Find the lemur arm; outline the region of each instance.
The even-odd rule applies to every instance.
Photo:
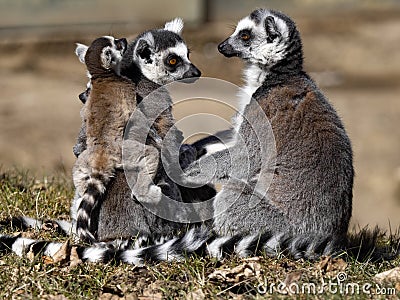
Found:
[[[227,129],[229,130],[220,131],[214,134],[201,139],[191,144],[197,151],[197,159],[201,157],[206,154],[210,154],[214,152],[223,150],[223,149],[228,147],[228,145],[233,139],[234,131],[231,129]]]
[[[76,143],[73,147],[73,152],[76,157],[77,157],[87,148],[86,139],[87,139],[86,134],[86,127],[84,122],[83,122],[79,132],[78,135]]]

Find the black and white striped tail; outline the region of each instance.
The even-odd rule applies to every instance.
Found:
[[[219,259],[227,255],[236,255],[240,257],[245,257],[264,253],[270,256],[277,256],[281,254],[286,254],[296,259],[303,258],[313,260],[323,255],[333,255],[345,248],[343,241],[327,236],[304,234],[293,237],[288,234],[273,234],[267,233],[256,235],[217,236],[205,227],[191,229],[181,237],[176,237],[155,245],[145,247],[141,247],[142,242],[134,241],[123,241],[107,243],[97,243],[90,247],[78,246],[77,250],[79,257],[82,261],[99,262],[119,262],[137,265],[141,265],[145,262],[176,261],[181,260],[192,255],[209,256]],[[21,255],[30,251],[35,255],[40,254],[51,256],[61,248],[62,243],[57,243],[45,241],[37,241],[20,237],[0,236],[0,252],[4,253],[11,252]]]
[[[95,179],[93,175],[89,180],[86,191],[82,196],[78,207],[76,221],[76,231],[79,239],[84,242],[95,243],[96,239],[90,228],[91,224],[91,215],[96,203],[104,192],[105,190],[105,185],[103,183],[101,178],[96,178]]]
[[[62,220],[40,220],[32,218],[25,216],[16,216],[18,217],[13,217],[9,219],[0,221],[0,229],[6,228],[15,229],[20,231],[24,231],[30,229],[41,230],[47,227],[49,227],[57,231],[57,233],[63,236],[70,236],[72,233],[72,223],[68,221]]]

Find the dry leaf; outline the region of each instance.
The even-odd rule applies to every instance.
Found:
[[[67,240],[58,251],[54,254],[53,258],[54,262],[66,262],[70,255],[70,244],[69,240]]]
[[[31,250],[29,250],[29,251],[26,255],[27,258],[31,261],[33,261],[35,257],[34,252]]]
[[[72,268],[82,263],[82,260],[80,259],[75,246],[71,247],[70,242],[69,240],[64,243],[63,244],[59,250],[52,256],[54,257],[44,256],[42,258],[44,263],[47,264],[52,264],[59,263],[63,264],[69,262],[69,268]]]
[[[127,300],[137,300],[139,299],[137,295],[138,294],[132,293],[125,295],[124,299]]]
[[[46,264],[53,264],[54,262],[53,258],[52,258],[48,256],[42,256],[43,263]]]
[[[138,297],[138,299],[143,300],[159,300],[163,298],[162,295],[162,293],[158,292],[160,284],[158,281],[157,281],[148,285],[148,288],[144,289],[143,294],[143,295]]]
[[[21,233],[17,234],[17,236],[19,235],[20,237],[27,238],[35,239],[36,233],[32,231],[27,231],[25,232],[19,232]]]
[[[239,295],[232,292],[227,293],[229,294],[229,299],[236,300],[242,300],[246,298],[243,295],[239,294]]]
[[[43,257],[44,261],[45,264],[64,263],[69,261],[70,253],[70,245],[69,241],[66,241],[61,247],[53,256],[54,257],[49,257],[45,256]]]
[[[327,256],[325,257],[321,257],[321,260],[315,264],[315,267],[322,273],[332,277],[336,276],[339,272],[343,272],[347,268],[347,264],[343,259],[339,258],[332,258],[331,256]]]
[[[243,258],[243,261],[249,262],[260,261],[261,259],[261,257],[257,256],[253,256],[255,257],[251,257]]]
[[[68,298],[63,295],[46,295],[41,297],[44,299],[47,300],[68,300]]]
[[[80,259],[77,251],[77,247],[72,247],[70,253],[70,268],[72,268],[84,262]]]
[[[53,231],[58,230],[56,229],[60,226],[55,222],[51,221],[46,221],[42,224],[41,228],[42,230],[47,231]]]
[[[200,289],[193,291],[187,294],[186,297],[187,300],[201,300],[205,299],[205,295],[203,291]]]
[[[376,274],[374,277],[375,280],[380,281],[389,281],[400,282],[400,267],[397,267],[390,270],[380,273]]]
[[[222,281],[231,282],[237,283],[247,278],[254,277],[260,278],[261,272],[261,264],[254,262],[248,262],[230,269],[216,270],[207,277],[210,279],[218,280]]]
[[[285,279],[283,283],[286,285],[284,286],[289,286],[294,283],[296,283],[301,279],[302,273],[301,271],[294,271],[287,274]]]

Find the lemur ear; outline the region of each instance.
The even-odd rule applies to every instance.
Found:
[[[183,20],[180,18],[176,18],[170,21],[165,24],[164,29],[165,30],[171,31],[179,35],[181,35],[182,29],[183,31],[184,24]]]
[[[265,18],[264,24],[267,35],[267,41],[268,43],[272,43],[277,37],[281,36],[281,33],[280,33],[277,25],[273,16],[269,16]]]
[[[75,54],[78,56],[79,61],[84,64],[85,62],[85,56],[88,48],[89,47],[83,44],[77,43],[76,44]]]
[[[101,55],[100,55],[102,67],[107,70],[111,68],[111,66],[113,59],[113,54],[109,47],[105,47],[102,51]]]
[[[151,63],[151,57],[154,41],[152,34],[148,34],[138,40],[140,41],[138,41],[134,51],[135,56],[140,58],[146,61],[146,63]]]

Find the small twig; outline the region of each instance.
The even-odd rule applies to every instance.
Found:
[[[230,287],[229,287],[226,289],[216,294],[216,296],[218,296],[235,287],[239,285],[247,282],[251,280],[249,279],[245,279],[247,280],[244,280],[235,284]]]

